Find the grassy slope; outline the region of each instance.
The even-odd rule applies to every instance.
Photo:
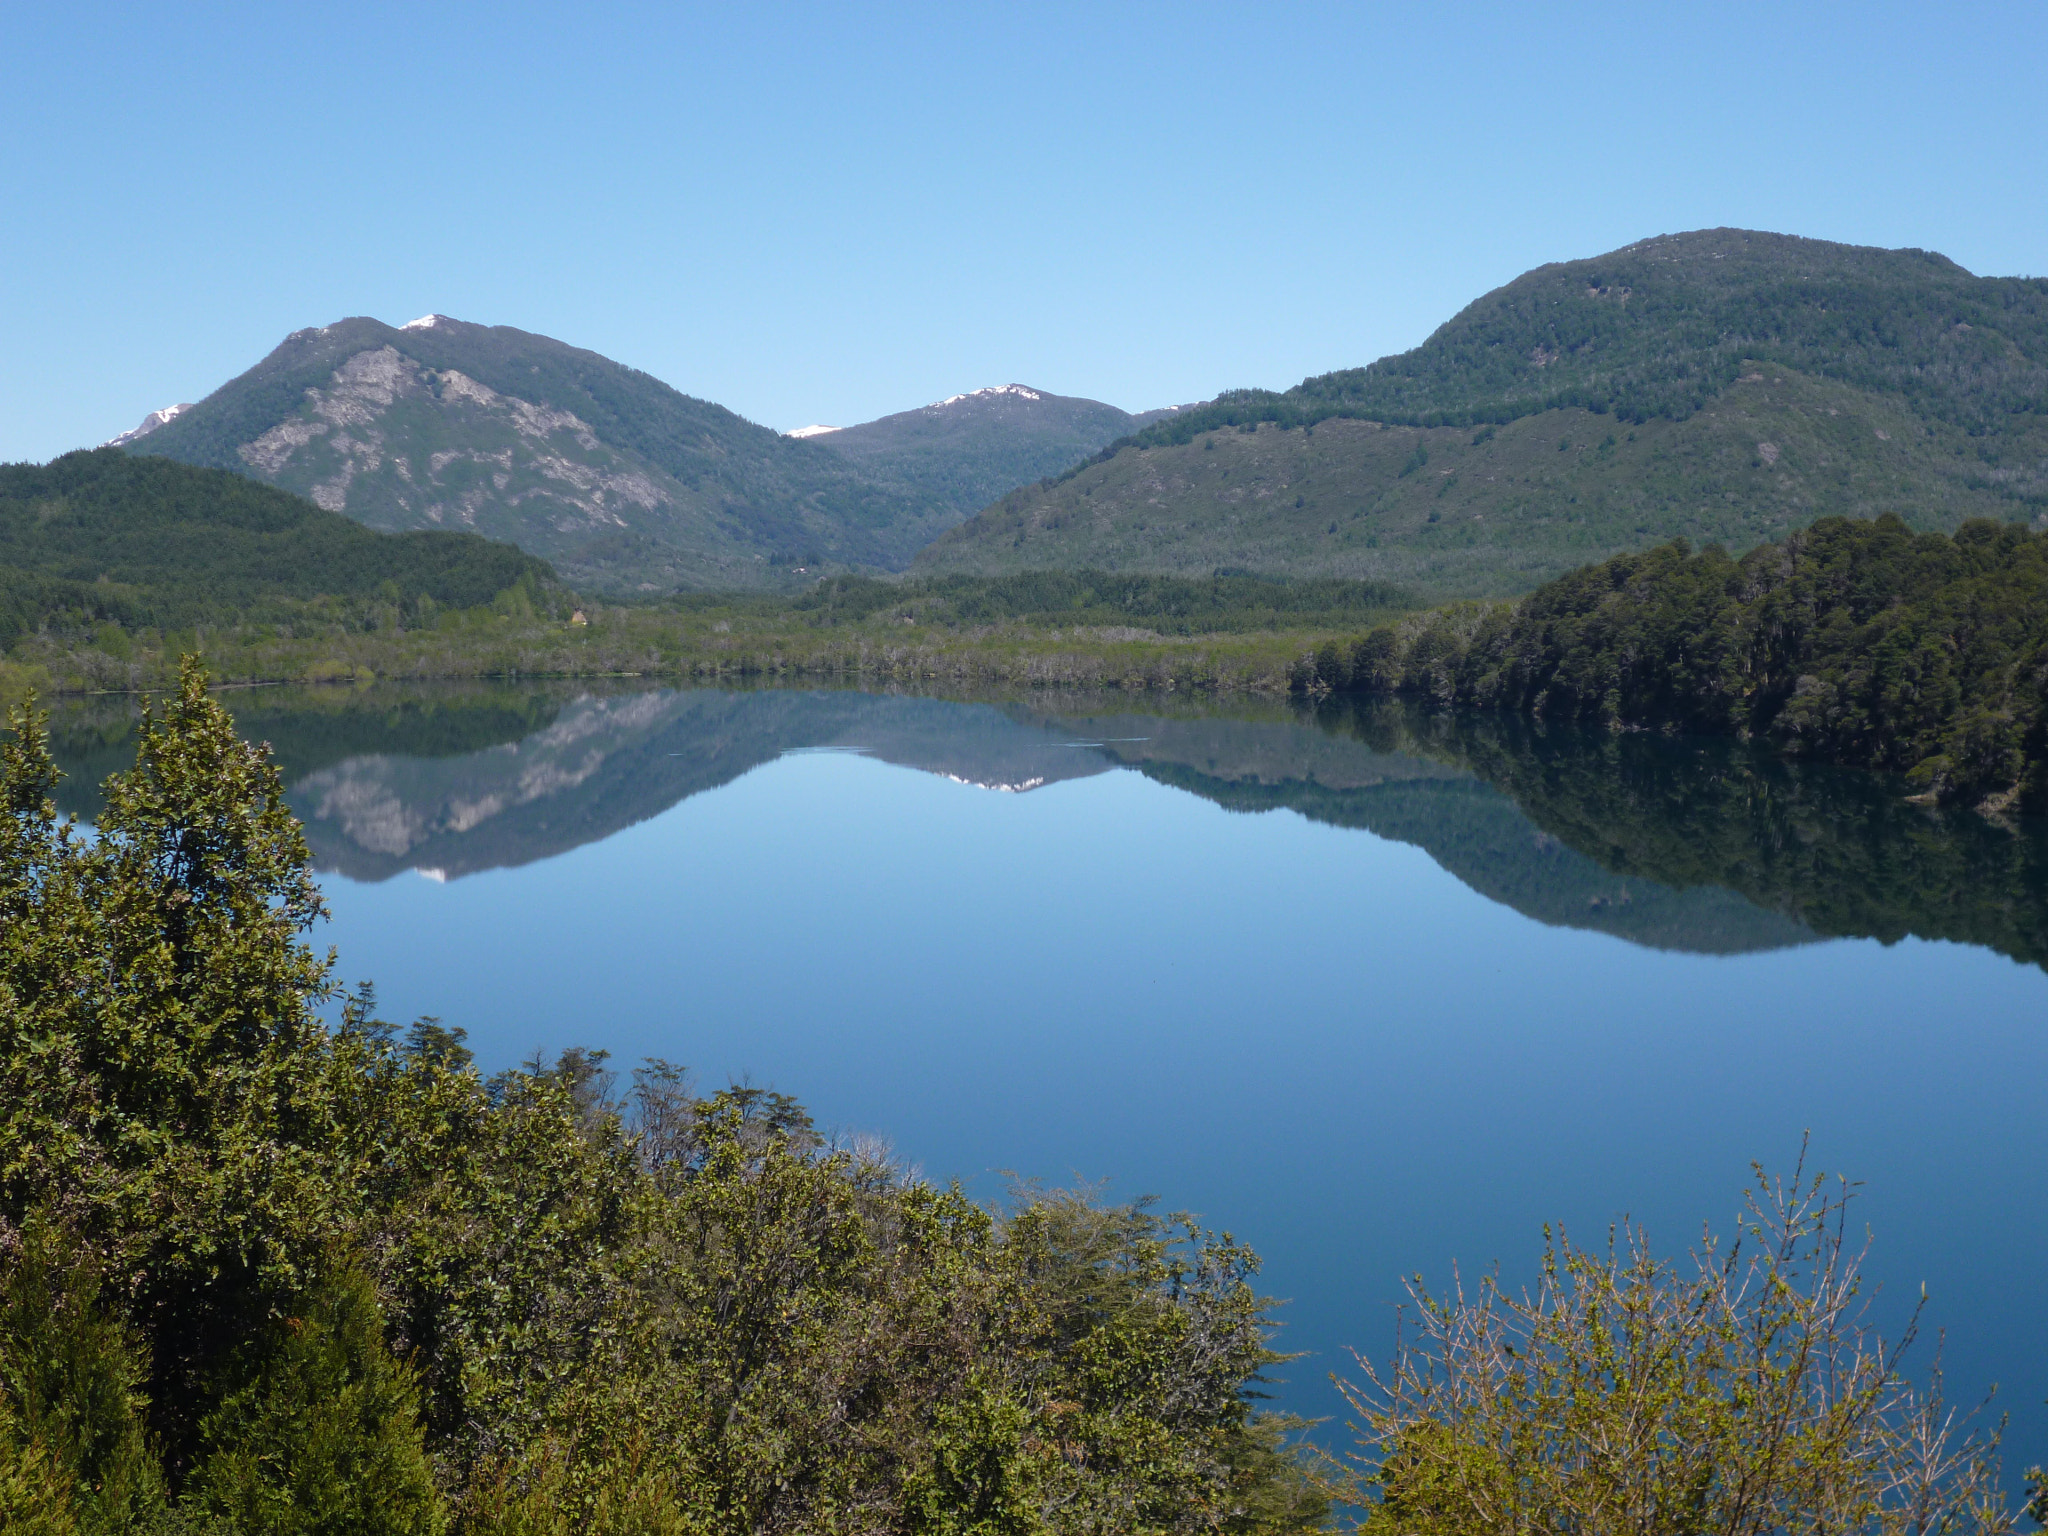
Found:
[[[1015,494],[931,546],[914,567],[922,574],[1073,566],[1192,574],[1233,567],[1398,581],[1440,597],[1514,594],[1587,561],[1676,535],[1742,550],[1828,514],[1896,510],[1921,529],[1951,529],[1968,516],[2006,516],[2020,509],[1968,434],[1920,422],[1899,400],[1776,369],[1731,388],[1684,422],[1656,419],[1635,427],[1583,410],[1549,410],[1479,434],[1467,428],[1412,428],[1333,418],[1308,429],[1219,429],[1187,445],[1127,450],[1056,485]],[[2003,440],[2004,458],[2048,461],[2048,425]]]
[[[1951,528],[1969,515],[2036,517],[2048,506],[2048,283],[1975,278],[1940,257],[1711,230],[1535,271],[1469,307],[1415,352],[1275,393],[1241,392],[1158,423],[1069,476],[1010,495],[920,555],[921,571],[993,571],[1072,566],[1188,573],[1226,567],[1410,581],[1436,596],[1512,594],[1586,560],[1678,535],[1743,548],[1825,514],[1896,511],[1921,528]]]

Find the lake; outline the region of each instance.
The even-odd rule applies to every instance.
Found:
[[[1954,1399],[2001,1384],[2010,1470],[2048,1458],[2048,1183],[2048,825],[1915,807],[1887,776],[1784,764],[1729,743],[1553,729],[1405,709],[1050,693],[981,701],[838,692],[479,687],[228,693],[242,730],[274,744],[324,876],[343,978],[375,980],[385,1017],[435,1016],[465,1030],[486,1071],[576,1044],[686,1064],[702,1087],[742,1078],[796,1095],[825,1127],[879,1133],[928,1174],[997,1198],[1007,1177],[1102,1180],[1112,1198],[1152,1194],[1254,1244],[1287,1323],[1281,1401],[1310,1415],[1340,1412],[1326,1375],[1389,1344],[1403,1275],[1530,1278],[1548,1220],[1591,1242],[1631,1217],[1668,1253],[1734,1223],[1752,1159],[1785,1173],[1811,1133],[1811,1166],[1857,1178],[1888,1318],[1927,1286]],[[63,705],[54,722],[67,806],[91,817],[94,784],[131,754],[131,707],[99,699]]]

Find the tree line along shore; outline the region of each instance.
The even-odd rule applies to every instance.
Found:
[[[199,654],[220,683],[626,676],[708,683],[760,680],[1406,695],[1447,707],[1495,709],[1613,726],[1743,736],[1797,757],[1904,772],[1933,800],[2029,810],[2048,796],[2048,535],[1980,519],[1951,534],[1916,532],[1896,518],[1828,519],[1740,556],[1676,542],[1583,567],[1515,601],[1417,608],[1403,591],[1380,583],[1283,581],[1235,573],[1199,579],[1072,571],[894,581],[842,575],[795,596],[699,595],[637,605],[586,601],[529,568],[484,600],[457,607],[391,583],[344,596],[217,595],[198,613],[192,596],[102,582],[14,620],[0,667],[0,694],[157,690],[172,685],[182,656]]]

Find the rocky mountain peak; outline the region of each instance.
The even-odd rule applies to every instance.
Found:
[[[989,387],[961,394],[957,394],[931,404],[926,409],[941,409],[967,401],[991,401],[1006,396],[1032,401],[1040,401],[1046,398],[1043,393],[1015,383]]]
[[[137,427],[121,433],[101,445],[103,447],[122,447],[149,435],[192,407],[192,403],[186,402],[165,407],[147,414]]]

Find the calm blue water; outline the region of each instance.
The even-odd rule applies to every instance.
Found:
[[[577,1044],[686,1063],[703,1085],[742,1077],[795,1094],[824,1125],[882,1133],[929,1174],[997,1195],[1003,1170],[1157,1196],[1253,1243],[1287,1318],[1284,1402],[1312,1415],[1340,1411],[1324,1375],[1388,1344],[1402,1275],[1530,1274],[1547,1219],[1592,1240],[1629,1215],[1670,1251],[1733,1221],[1752,1158],[1785,1171],[1810,1131],[1814,1164],[1864,1181],[1873,1271],[1901,1301],[1928,1287],[1956,1398],[2002,1383],[2012,1465],[2048,1459],[2047,1115],[2048,982],[2042,829],[1928,818],[1871,776],[1802,774],[1712,748],[1445,736],[1406,718],[1312,720],[1276,706],[1152,716],[1123,699],[967,705],[836,693],[370,700],[359,714],[249,705],[251,731],[276,740],[324,867],[344,976],[375,979],[387,1018],[432,1014],[466,1030],[486,1069]]]

